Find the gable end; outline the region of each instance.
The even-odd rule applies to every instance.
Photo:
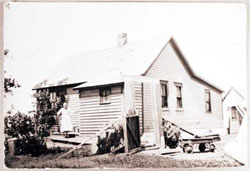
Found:
[[[156,62],[163,51],[168,44],[169,43],[171,44],[173,48],[180,60],[187,72],[191,77],[197,81],[198,81],[210,87],[216,91],[220,93],[223,93],[223,90],[215,86],[207,81],[206,81],[202,78],[196,74],[194,72],[189,64],[187,60],[184,56],[176,42],[174,38],[172,36],[170,39],[164,46],[161,50],[160,52],[151,64],[143,74],[140,75],[145,76],[147,74],[154,64]]]

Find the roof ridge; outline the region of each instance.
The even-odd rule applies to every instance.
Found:
[[[231,87],[227,92],[223,98],[223,102],[225,100],[229,93],[233,90],[243,99],[245,99],[243,95],[232,86]]]
[[[136,41],[132,41],[127,44],[123,46],[118,46],[80,53],[78,54],[69,56],[64,58],[56,64],[56,66],[51,73],[47,74],[48,84],[52,84],[57,85],[59,80],[66,78],[70,78],[64,84],[68,84],[78,80],[83,81],[95,79],[97,77],[111,77],[120,74],[138,75],[142,74],[157,55],[160,50],[169,39],[161,38],[144,40]],[[138,62],[141,65],[133,65]]]
[[[172,35],[171,37],[163,36],[165,37],[160,37],[148,39],[133,41],[132,42],[128,41],[128,43],[122,46],[116,46],[104,48],[101,48],[97,50],[92,50],[83,52],[68,56],[69,57],[64,57],[66,58],[75,57],[77,56],[90,54],[95,53],[101,52],[103,51],[121,48],[125,48],[136,44],[147,43],[154,41],[161,41],[159,40],[164,41],[165,39],[165,43],[164,44],[171,39]]]

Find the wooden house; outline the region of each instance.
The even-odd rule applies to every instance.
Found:
[[[228,92],[227,92],[223,98],[223,112],[224,116],[225,126],[227,129],[227,133],[230,134],[235,134],[239,132],[239,129],[242,123],[242,121],[245,116],[246,111],[245,98],[233,87],[231,87]]]
[[[56,91],[63,91],[68,101],[69,107],[80,111],[71,116],[74,126],[79,127],[80,136],[89,136],[94,135],[106,125],[128,114],[128,111],[133,111],[140,116],[140,132],[142,136],[152,135],[154,144],[160,143],[162,117],[169,120],[182,127],[198,133],[203,132],[223,131],[223,115],[221,89],[210,83],[199,76],[193,71],[173,37],[160,40],[154,40],[147,42],[131,43],[127,43],[126,35],[123,35],[124,41],[120,39],[118,47],[83,54],[70,58],[57,67],[51,77],[44,83],[34,88],[35,90],[46,89],[51,90],[51,96],[56,96]]]

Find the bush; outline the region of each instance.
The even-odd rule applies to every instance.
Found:
[[[26,115],[22,114],[19,112],[12,116],[8,116],[4,118],[4,122],[5,126],[4,129],[4,133],[12,137],[21,138],[26,135],[34,135],[35,133],[35,126],[32,120],[32,118]]]
[[[16,150],[16,155],[24,155],[29,154],[33,156],[38,156],[45,153],[46,151],[47,150],[45,141],[41,138],[37,136],[29,136],[17,140],[15,144]]]
[[[46,130],[48,131],[50,129],[56,124],[56,120],[55,118],[56,114],[63,105],[64,102],[66,101],[65,96],[63,92],[59,92],[58,94],[55,102],[52,102],[50,99],[50,91],[47,89],[43,90],[40,90],[35,93],[34,93],[33,97],[36,98],[36,104],[37,110],[34,117],[35,119],[35,123],[37,126],[41,126]],[[46,131],[45,134],[47,134]]]
[[[165,146],[168,146],[170,148],[176,148],[178,145],[179,141],[181,137],[180,136],[180,129],[176,126],[174,125],[170,122],[163,119],[162,121],[163,129],[165,140]]]
[[[30,154],[33,156],[37,156],[45,152],[46,148],[46,144],[42,136],[40,136],[44,130],[40,128],[38,130],[35,126],[34,120],[30,117],[26,115],[19,112],[12,116],[8,116],[4,118],[4,133],[10,137],[17,138],[17,140],[15,144],[16,149],[15,150],[17,155],[23,155]],[[6,150],[8,149],[8,145],[7,143],[8,139],[7,138],[5,142]]]
[[[110,153],[114,148],[119,146],[123,142],[124,138],[123,133],[123,128],[121,124],[116,123],[115,125],[112,125],[112,127],[107,129],[104,136],[98,136],[98,144],[97,142],[98,150],[98,154]]]

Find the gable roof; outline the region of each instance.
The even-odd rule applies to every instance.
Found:
[[[192,78],[209,86],[221,93],[223,92],[221,89],[210,83],[199,76],[193,71],[188,62],[179,48],[176,42],[173,37],[169,37],[160,39],[147,41],[148,42],[129,43],[124,46],[119,46],[112,48],[82,54],[65,59],[61,64],[55,68],[50,77],[42,84],[37,85],[32,89],[38,89],[50,87],[55,86],[59,86],[80,83],[78,84],[89,82],[99,82],[96,80],[113,80],[118,78],[122,75],[140,75],[144,76],[158,58],[161,53],[168,43],[171,43],[188,73]],[[78,86],[82,88],[82,85]]]
[[[70,57],[66,59],[56,67],[52,73],[47,79],[44,84],[41,84],[33,88],[37,89],[54,86],[58,86],[89,81],[93,81],[101,79],[112,80],[113,78],[117,78],[122,75],[140,75],[145,72],[145,71],[154,59],[164,46],[164,44],[171,38],[163,38],[165,39],[160,39],[149,41],[129,43],[124,46],[120,46],[82,54],[75,56]]]
[[[222,89],[216,86],[203,78],[194,72],[190,65],[188,61],[185,57],[183,53],[181,51],[176,41],[172,36],[168,42],[169,44],[170,42],[173,47],[183,65],[190,76],[197,81],[198,81],[212,88],[221,93],[224,92]],[[161,51],[159,54],[154,60],[148,68],[143,74],[144,75],[148,74],[147,73],[159,57],[161,53]],[[163,50],[165,47],[162,49]]]
[[[225,95],[222,100],[223,102],[226,98],[230,93],[230,92],[234,91],[235,93],[239,95],[239,97],[241,97],[244,101],[244,96],[239,93],[234,87],[231,87]]]

